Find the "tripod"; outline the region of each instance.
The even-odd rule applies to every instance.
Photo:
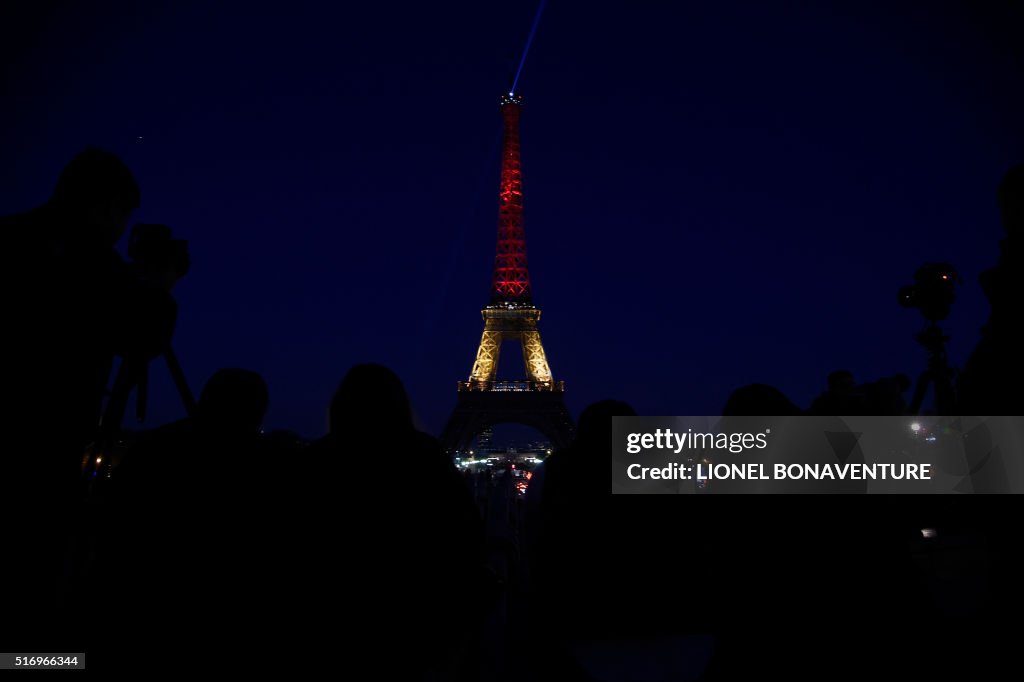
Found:
[[[148,407],[149,361],[126,357],[122,362],[115,377],[108,401],[100,421],[96,440],[87,448],[83,462],[83,474],[88,481],[109,477],[112,464],[110,456],[117,444],[117,438],[132,389],[137,387],[136,402],[136,418],[139,423],[144,422]],[[169,345],[162,353],[187,415],[191,416],[195,413],[196,403],[177,357]]]
[[[953,385],[954,370],[949,366],[945,345],[949,339],[933,319],[922,332],[915,335],[915,339],[929,351],[928,367],[919,377],[910,408],[910,414],[919,414],[930,384],[934,383],[935,391],[935,407],[940,415],[950,415],[955,413],[955,393]]]

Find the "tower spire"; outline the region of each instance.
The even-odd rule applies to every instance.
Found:
[[[532,294],[527,262],[523,212],[523,191],[519,136],[519,119],[523,98],[511,91],[501,97],[501,109],[504,123],[497,246],[490,301],[492,305],[511,305],[532,306]]]

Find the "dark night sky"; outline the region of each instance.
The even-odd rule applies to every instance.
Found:
[[[572,413],[605,396],[626,399],[642,414],[718,414],[731,389],[749,382],[773,383],[805,407],[822,388],[828,370],[847,366],[860,381],[923,368],[925,355],[912,338],[923,318],[897,304],[896,291],[925,260],[951,260],[965,276],[949,325],[953,362],[964,362],[989,311],[976,277],[996,261],[1001,231],[994,191],[1003,172],[1024,158],[1024,10],[1021,3],[839,3],[807,10],[796,3],[614,3],[550,0],[520,80],[527,237],[542,334],[555,377],[566,380]],[[487,299],[497,220],[499,97],[519,59],[537,3],[289,3],[210,8],[204,3],[33,3],[0,9],[4,71],[0,85],[0,214],[24,210],[45,201],[64,162],[89,143],[120,153],[139,177],[144,199],[134,221],[167,223],[190,242],[194,269],[175,291],[181,307],[175,346],[196,391],[217,366],[242,366],[263,372],[272,391],[268,426],[321,435],[330,394],[350,364],[384,362],[404,378],[425,430],[438,432],[455,402],[455,381],[467,377],[483,325],[478,312]],[[163,369],[153,373],[152,420],[158,424],[182,413]]]

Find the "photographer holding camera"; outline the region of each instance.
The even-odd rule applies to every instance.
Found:
[[[115,249],[141,196],[133,175],[117,156],[91,147],[76,155],[61,173],[50,201],[26,213],[0,218],[0,229],[8,261],[2,269],[4,306],[7,317],[3,375],[7,382],[5,407],[7,444],[0,476],[0,496],[13,508],[10,527],[24,537],[46,538],[19,556],[13,567],[15,583],[6,583],[12,595],[24,595],[23,617],[42,610],[57,578],[63,547],[80,502],[79,473],[83,448],[95,437],[103,399],[115,354],[132,366],[142,366],[169,347],[177,316],[177,306],[169,290],[189,266],[183,241],[172,247],[168,240],[153,239],[153,228],[142,229],[141,245],[133,240],[135,263],[127,264]]]

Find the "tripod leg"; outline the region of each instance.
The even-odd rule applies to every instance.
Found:
[[[109,466],[109,455],[112,450],[126,410],[130,392],[140,378],[140,371],[145,370],[145,362],[141,365],[136,361],[124,359],[116,374],[107,403],[102,415],[95,441],[90,445],[84,457],[82,473],[90,483],[91,491],[92,481],[100,474],[101,466]]]
[[[187,414],[191,416],[195,413],[196,403],[193,394],[189,388],[183,371],[172,348],[168,347],[164,354],[165,359],[169,370],[180,396]]]
[[[137,382],[136,405],[136,420],[140,423],[144,422],[147,413],[148,401],[148,363],[140,368]]]
[[[125,359],[119,368],[112,387],[110,397],[101,419],[100,428],[103,433],[114,433],[120,428],[127,405],[130,392],[132,388],[136,383],[139,377],[140,368],[138,363]]]
[[[956,393],[954,387],[954,371],[949,367],[944,350],[934,354],[931,371],[935,385],[935,407],[940,415],[953,415],[956,411]]]
[[[918,415],[922,405],[930,383],[932,379],[931,371],[926,370],[919,378],[911,404],[909,408],[909,413],[913,415]]]

